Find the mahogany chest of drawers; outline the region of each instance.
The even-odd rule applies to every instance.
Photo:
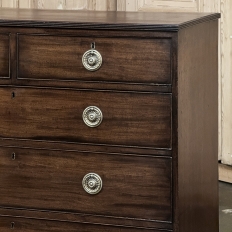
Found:
[[[111,232],[166,231],[181,232],[218,232],[217,152],[218,148],[217,88],[218,68],[217,70],[218,24],[219,14],[94,12],[18,10],[0,9],[0,16],[0,210],[0,232],[33,232],[37,231],[56,232],[92,231]]]

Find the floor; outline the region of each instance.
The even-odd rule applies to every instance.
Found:
[[[220,226],[220,232],[232,232],[232,184],[225,183],[223,182],[219,182],[219,212],[220,218],[219,216]]]

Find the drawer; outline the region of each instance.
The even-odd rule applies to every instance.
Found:
[[[0,217],[0,231],[3,232],[12,232],[12,227],[14,228],[13,231],[20,232],[65,232],[63,231],[70,232],[80,232],[78,231],[85,232],[139,232],[160,232],[160,230],[152,229],[147,230],[143,229],[128,228],[124,228],[120,226],[100,225],[83,224],[79,223],[69,222],[51,221],[31,219],[20,218],[8,217]],[[165,230],[161,231],[165,232]]]
[[[140,38],[96,38],[68,36],[40,35],[28,35],[18,34],[18,79],[25,79],[52,80],[93,81],[114,82],[137,83],[166,84],[171,84],[171,65],[170,56],[171,46],[170,39],[150,38],[152,39]],[[82,61],[83,54],[92,48],[92,43],[95,43],[95,49],[102,55],[102,66],[95,72],[89,71],[83,66]]]
[[[1,97],[0,102],[1,109],[0,114],[1,125],[0,130],[0,136],[6,138],[32,139],[38,140],[61,141],[83,143],[92,143],[106,145],[129,146],[159,148],[171,148],[171,94],[141,93],[108,92],[100,91],[82,91],[35,88],[18,88],[14,89],[10,88],[1,88],[0,93]],[[83,113],[85,111],[85,116],[90,117],[92,112],[95,114],[97,121],[100,117],[100,110],[103,116],[101,124],[96,127],[90,127],[85,124],[83,120]],[[89,110],[88,106],[97,106],[97,108]]]
[[[10,51],[9,42],[9,35],[7,34],[0,34],[0,78],[8,78],[10,77],[9,70],[9,55]]]
[[[24,149],[0,148],[0,182],[3,187],[0,192],[0,205],[5,207],[24,208],[82,213],[97,215],[144,220],[148,221],[153,220],[165,222],[169,222],[172,220],[171,191],[171,158],[131,155],[96,154],[87,152],[36,150]]]

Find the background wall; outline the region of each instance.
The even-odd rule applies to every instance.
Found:
[[[82,10],[116,10],[117,6],[117,1],[115,0],[0,0],[0,6],[3,7],[27,8],[50,9],[62,9],[67,10],[65,9]]]
[[[220,40],[219,43],[219,159],[225,164],[232,165],[232,1],[230,0],[0,0],[0,7],[30,8],[47,9],[59,9],[88,10],[131,11],[169,11],[202,12],[221,12],[220,28],[219,35]]]

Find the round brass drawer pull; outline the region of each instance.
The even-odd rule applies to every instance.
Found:
[[[103,117],[103,115],[101,111],[98,107],[94,106],[90,106],[88,107],[83,111],[83,115],[82,115],[84,123],[88,126],[91,127],[96,127],[100,125],[102,121]]]
[[[102,188],[102,180],[100,176],[98,174],[94,173],[89,173],[85,175],[82,181],[82,184],[85,191],[90,194],[96,194],[100,192]]]
[[[95,49],[91,49],[91,50],[86,51],[83,56],[82,58],[82,62],[85,68],[90,71],[95,71],[99,69],[101,67],[102,63],[102,57],[100,53],[96,50]]]

